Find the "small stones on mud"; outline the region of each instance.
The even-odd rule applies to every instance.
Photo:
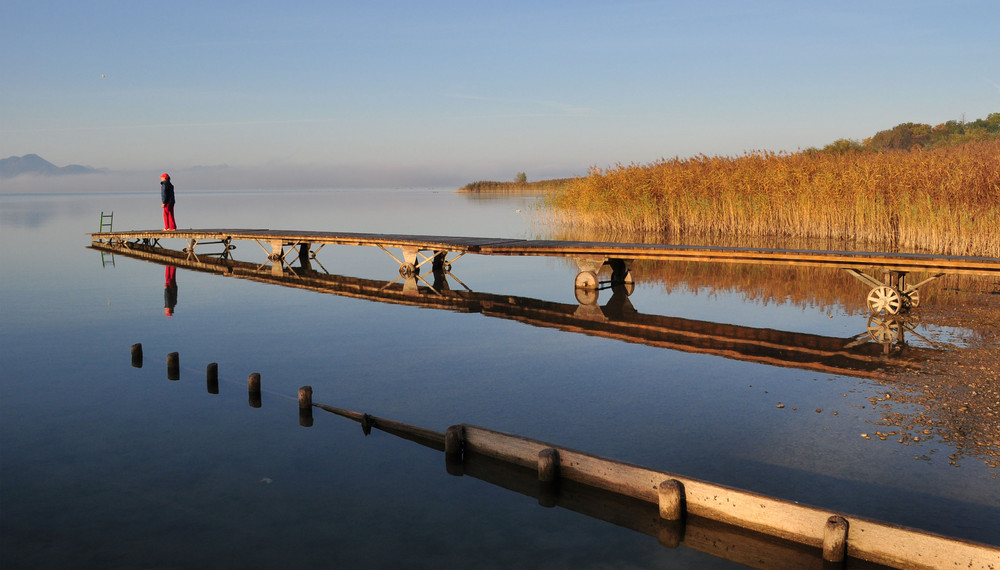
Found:
[[[997,405],[1000,400],[1000,299],[997,294],[978,286],[963,292],[963,303],[921,306],[921,316],[924,322],[964,330],[958,337],[964,346],[959,350],[944,351],[924,362],[921,368],[888,375],[880,380],[883,388],[891,391],[886,398],[884,392],[868,398],[871,407],[883,412],[884,418],[879,424],[898,427],[900,431],[899,444],[924,446],[936,440],[947,449],[949,463],[954,466],[974,458],[983,462],[993,473],[994,478],[1000,478],[1000,416]]]

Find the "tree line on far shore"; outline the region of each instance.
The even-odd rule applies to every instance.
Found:
[[[809,148],[804,151],[810,153],[822,151],[827,152],[910,150],[916,147],[927,150],[969,142],[1000,139],[1000,113],[991,113],[986,118],[968,122],[964,120],[952,120],[933,126],[928,124],[908,122],[899,124],[891,129],[880,131],[871,137],[860,140],[841,138],[821,148]]]
[[[899,124],[892,128],[878,132],[874,135],[861,140],[841,138],[820,148],[810,147],[804,150],[803,154],[830,153],[903,151],[917,149],[928,150],[976,141],[1000,140],[1000,112],[988,114],[986,118],[968,122],[964,119],[952,120],[933,126],[928,124],[908,122]],[[474,181],[460,188],[458,192],[485,193],[510,192],[514,193],[535,192],[546,192],[562,189],[572,178],[553,179],[528,182],[526,172],[518,172],[512,181]]]

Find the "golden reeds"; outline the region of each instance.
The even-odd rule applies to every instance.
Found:
[[[736,158],[700,156],[687,159],[664,160],[646,165],[619,165],[605,172],[594,168],[588,176],[570,180],[547,204],[565,225],[657,233],[674,237],[699,235],[749,237],[776,236],[841,240],[889,249],[1000,257],[1000,141],[993,140],[927,150],[880,152],[816,152],[794,153],[752,152]]]

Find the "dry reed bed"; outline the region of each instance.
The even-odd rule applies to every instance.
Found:
[[[460,193],[518,194],[538,193],[543,194],[554,192],[563,188],[573,179],[551,179],[532,182],[510,182],[488,181],[478,181],[469,183],[456,191]]]
[[[660,161],[649,165],[619,165],[605,172],[595,168],[588,176],[574,179],[548,201],[557,224],[664,233],[670,236],[710,235],[725,236],[779,236],[836,239],[888,248],[948,254],[1000,257],[1000,141],[983,141],[925,151],[776,153],[756,152],[733,158],[704,156]]]

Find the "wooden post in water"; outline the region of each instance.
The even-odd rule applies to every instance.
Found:
[[[848,521],[842,517],[838,516],[832,516],[826,521],[823,538],[823,560],[827,562],[840,563],[844,562],[846,558],[846,552],[848,528]]]
[[[312,407],[312,390],[311,386],[304,386],[299,389],[298,395],[299,411],[299,424],[303,427],[311,427],[313,424]]]
[[[681,543],[685,529],[683,518],[686,509],[683,484],[675,479],[666,479],[657,486],[660,523],[658,530],[658,540],[661,545],[668,548],[677,548]]]
[[[461,425],[453,425],[446,430],[444,443],[445,449],[446,470],[450,474],[456,476],[460,476],[464,475],[463,453],[464,451],[464,427]]]
[[[174,352],[167,355],[167,380],[176,381],[180,379],[179,362],[179,352]]]
[[[445,454],[453,456],[462,456],[464,445],[464,427],[461,425],[453,425],[448,428],[445,434]]]
[[[206,372],[207,391],[211,394],[219,394],[218,377],[218,364],[213,362],[207,365]]]
[[[671,521],[681,520],[684,512],[684,495],[682,483],[674,479],[669,479],[662,482],[658,487],[659,507],[660,518]]]
[[[248,378],[249,406],[254,408],[258,408],[262,407],[261,388],[261,378],[260,374],[255,372],[250,374]]]
[[[538,501],[541,506],[551,508],[557,506],[558,500],[559,458],[559,454],[557,450],[553,448],[546,448],[538,451],[537,462],[537,467],[539,482],[539,490]]]
[[[136,343],[131,346],[131,366],[138,368],[142,368],[143,360],[143,356],[142,347],[141,343]]]
[[[559,459],[559,455],[557,450],[552,448],[545,448],[538,452],[538,472],[539,480],[543,482],[552,482],[556,481],[558,477]]]

